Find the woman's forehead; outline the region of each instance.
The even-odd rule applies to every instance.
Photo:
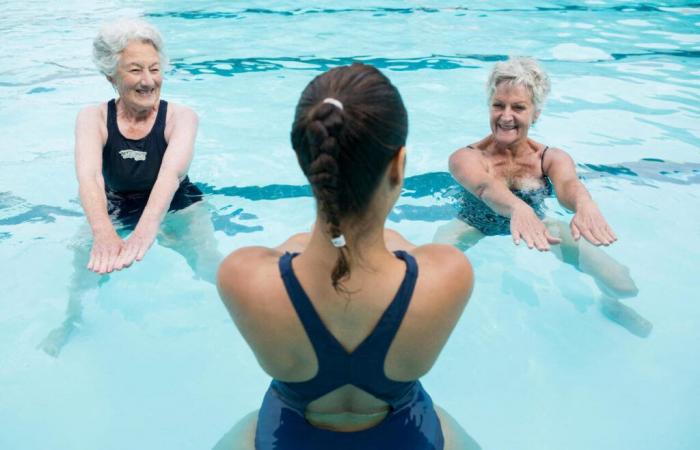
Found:
[[[131,41],[120,54],[120,61],[122,64],[139,63],[146,63],[150,64],[159,61],[159,54],[151,42]]]
[[[532,102],[532,93],[528,87],[520,83],[502,82],[497,85],[493,95],[494,98],[508,98],[513,101],[523,101]]]

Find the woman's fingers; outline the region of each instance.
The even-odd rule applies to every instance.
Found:
[[[145,255],[146,251],[148,250],[149,246],[144,243],[142,243],[137,249],[137,251],[135,257],[136,261],[141,261]]]
[[[88,270],[95,271],[96,256],[96,252],[93,246],[90,253],[90,257],[87,266],[86,266]]]
[[[106,273],[107,263],[107,257],[104,250],[102,249],[101,248],[98,254],[97,268],[97,272],[100,274],[104,274]]]
[[[106,264],[107,273],[110,273],[115,270],[115,265],[118,259],[119,255],[119,249],[117,248],[110,248],[108,255],[107,266]]]
[[[595,245],[601,245],[601,242],[595,237],[591,231],[591,230],[586,228],[581,230],[581,233],[584,238],[591,243]]]
[[[549,244],[560,244],[562,239],[551,235],[549,232],[549,230],[545,230],[545,236]]]
[[[138,249],[136,245],[135,246],[133,242],[129,242],[127,246],[124,259],[124,267],[130,267],[133,263],[136,257],[136,256]]]
[[[570,226],[572,236],[575,241],[577,241],[579,240],[581,236],[581,232],[577,225],[572,221],[571,225]]]

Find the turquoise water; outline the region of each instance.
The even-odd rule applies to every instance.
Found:
[[[700,4],[691,2],[460,2],[342,1],[322,8],[311,2],[117,2],[3,2],[0,20],[0,255],[0,449],[210,449],[240,417],[258,407],[268,381],[230,321],[212,285],[194,277],[184,258],[164,246],[154,245],[144,261],[89,292],[83,300],[82,323],[56,358],[36,348],[45,336],[64,320],[73,271],[73,245],[85,221],[78,203],[72,151],[74,118],[80,107],[109,99],[114,93],[90,62],[90,43],[101,21],[124,15],[142,15],[162,29],[172,64],[162,91],[165,99],[188,104],[199,113],[201,125],[190,175],[207,193],[216,242],[222,254],[248,244],[275,245],[291,233],[307,229],[313,219],[313,202],[289,145],[288,134],[295,103],[306,82],[325,69],[358,60],[379,66],[401,90],[411,116],[407,186],[388,224],[418,243],[430,242],[437,228],[455,217],[458,189],[445,170],[450,152],[487,134],[488,124],[483,85],[491,64],[512,54],[528,54],[540,59],[552,78],[553,90],[532,137],[567,150],[578,163],[579,174],[621,239],[607,253],[629,267],[641,293],[612,311],[592,279],[549,255],[514,247],[508,237],[489,237],[467,252],[478,275],[473,297],[436,366],[423,381],[436,402],[449,411],[484,449],[687,450],[700,448],[698,401],[700,380],[697,278],[700,228]],[[549,217],[571,218],[549,199]]]

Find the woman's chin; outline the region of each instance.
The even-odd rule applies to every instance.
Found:
[[[497,146],[502,147],[510,146],[514,144],[519,140],[519,136],[510,134],[502,135],[504,134],[497,133],[494,137],[494,142]]]

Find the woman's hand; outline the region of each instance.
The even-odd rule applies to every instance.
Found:
[[[154,241],[158,231],[158,225],[154,226],[138,226],[125,242],[122,250],[115,264],[115,269],[118,270],[129,267],[135,261],[141,261]]]
[[[116,269],[117,262],[124,247],[124,242],[113,229],[101,234],[95,234],[93,243],[87,268],[90,270],[100,274],[110,273]]]
[[[528,248],[536,248],[540,251],[548,251],[550,248],[550,244],[559,244],[561,239],[551,236],[545,225],[528,205],[523,205],[514,209],[511,215],[510,228],[514,243],[519,246],[521,238],[526,242]]]
[[[570,224],[571,232],[573,237],[577,242],[582,235],[588,241],[596,246],[603,245],[607,246],[615,242],[617,238],[594,202],[590,200],[579,203],[576,212]]]

